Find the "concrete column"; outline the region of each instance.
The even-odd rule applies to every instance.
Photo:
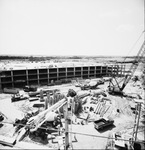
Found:
[[[115,74],[117,77],[117,65],[115,65]]]
[[[38,85],[40,85],[39,76],[39,69],[37,69],[37,75]]]
[[[67,79],[67,68],[65,68],[65,79]]]
[[[57,81],[59,77],[59,69],[57,67]]]
[[[95,65],[94,67],[94,79],[95,77]]]
[[[112,64],[111,75],[112,77],[113,74],[113,66]]]
[[[115,69],[116,65],[114,65],[113,68],[113,75],[117,75],[115,73]]]
[[[101,65],[100,75],[102,75],[102,67]]]
[[[106,76],[108,76],[108,64],[106,67]]]
[[[122,65],[119,65],[119,75],[122,76]]]
[[[47,72],[48,82],[49,85],[49,68],[47,68]]]
[[[122,64],[121,71],[121,75],[122,77],[124,72],[123,69],[124,69]]]
[[[90,66],[88,66],[88,78],[90,78]]]
[[[125,64],[123,69],[124,71],[124,76],[125,74]]]
[[[88,66],[88,79],[90,76],[90,66]]]
[[[97,66],[95,66],[95,79],[97,76]]]
[[[93,67],[95,67],[94,70],[94,78],[96,78],[96,66]]]
[[[81,65],[81,78],[83,78],[83,67]]]
[[[66,68],[66,80],[67,78],[67,66]]]
[[[13,74],[13,70],[11,70],[11,74],[12,86],[14,89],[14,85]]]
[[[26,69],[26,75],[27,85],[29,85],[29,82],[28,79],[29,81],[28,76],[28,69]]]
[[[1,78],[0,79],[0,93],[2,91],[2,87]]]
[[[119,65],[117,65],[117,77],[119,74]]]
[[[75,65],[73,71],[73,75],[75,78]]]

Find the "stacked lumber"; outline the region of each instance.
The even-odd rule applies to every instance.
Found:
[[[44,149],[51,149],[51,150],[53,149],[45,145],[42,145],[34,143],[27,142],[21,141],[22,142],[18,142],[16,145],[16,147],[20,147],[20,149],[39,149],[37,150]]]
[[[103,114],[107,114],[105,113],[109,110],[110,106],[111,105],[105,105],[101,113],[100,114],[101,118],[102,117],[105,115]]]
[[[107,112],[110,107],[110,105],[106,105],[106,104],[105,100],[104,102],[100,102],[100,101],[96,104],[96,108],[95,113],[100,115],[100,117],[103,117],[106,112]]]

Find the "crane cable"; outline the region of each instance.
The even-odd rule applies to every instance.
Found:
[[[142,32],[139,37],[133,45],[128,53],[125,58],[123,62],[125,62],[126,58],[127,60],[127,56],[129,56],[129,55],[133,50],[137,43],[140,39],[145,31],[145,30],[143,31]]]
[[[142,32],[139,37],[133,45],[132,47],[125,58],[121,64],[124,63],[125,63],[126,60],[131,52],[131,50],[132,52],[137,43],[145,32],[145,30],[143,31]],[[125,78],[121,79],[118,83],[119,85],[124,79]]]

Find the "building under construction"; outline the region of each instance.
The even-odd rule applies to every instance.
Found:
[[[3,88],[11,88],[22,87],[25,85],[44,85],[55,84],[66,83],[70,81],[71,81],[71,79],[79,78],[86,79],[93,78],[97,78],[106,76],[110,76],[115,75],[120,76],[124,75],[125,71],[125,65],[112,64],[108,65],[100,64],[86,64],[80,65],[76,64],[78,65],[72,65],[66,66],[60,65],[62,66],[53,66],[45,67],[47,66],[32,67],[34,66],[28,67],[17,67],[5,68],[1,69],[0,82],[0,87],[1,91]]]

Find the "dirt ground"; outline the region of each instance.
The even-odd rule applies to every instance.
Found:
[[[114,126],[110,128],[106,128],[108,129],[100,132],[95,129],[94,126],[93,122],[89,122],[83,125],[79,124],[75,124],[69,125],[69,128],[70,132],[76,132],[76,134],[71,134],[70,135],[70,139],[68,140],[72,141],[72,145],[74,149],[105,149],[107,142],[107,138],[110,132],[121,132],[129,135],[132,136],[133,128],[135,119],[135,115],[131,109],[130,106],[134,104],[135,105],[134,99],[138,99],[136,95],[136,93],[140,95],[144,101],[144,91],[139,81],[133,87],[133,81],[129,82],[124,91],[130,95],[132,95],[135,97],[129,98],[124,97],[109,95],[106,91],[107,95],[107,98],[110,99],[111,106],[107,112],[104,116],[110,118],[114,119]],[[14,122],[15,118],[22,118],[24,114],[24,113],[27,109],[25,108],[33,109],[32,104],[36,102],[29,102],[29,100],[24,100],[17,102],[11,102],[11,94],[5,94],[1,93],[0,96],[0,111],[5,114],[8,118],[3,121],[8,122]],[[14,129],[12,124],[6,123],[1,123],[0,130],[0,135],[3,135],[9,137],[13,137]],[[81,91],[79,87],[75,87],[74,85],[70,84],[63,84],[65,85],[60,85],[48,87],[48,88],[53,89],[59,89],[61,93],[67,94],[68,90],[69,89],[74,89],[77,93]],[[27,136],[23,141],[27,143],[34,143],[38,145],[36,148],[40,149],[40,146],[45,149],[52,148],[58,148],[56,143],[53,147],[51,142],[49,142],[45,145],[36,141],[32,141]],[[30,149],[32,147],[20,142],[15,144],[14,149],[17,148],[25,149],[28,148]],[[144,132],[138,132],[137,137],[138,140],[145,140],[144,137]],[[108,82],[104,82],[106,83],[98,86],[101,89],[106,90],[108,85]],[[0,149],[10,149],[10,147],[0,145]],[[141,116],[140,121],[140,126],[144,126],[145,125],[141,122],[142,118]],[[117,109],[121,110],[118,114]],[[89,92],[93,92],[97,90],[92,90]],[[94,136],[89,136],[89,135],[93,135]]]

